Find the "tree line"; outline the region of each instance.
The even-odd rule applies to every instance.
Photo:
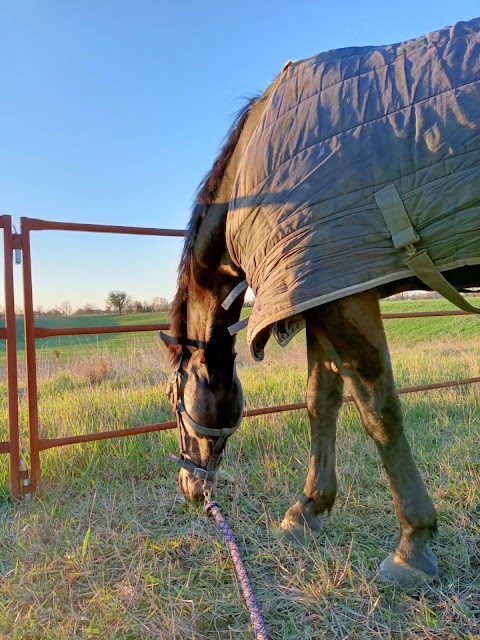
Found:
[[[120,313],[167,312],[170,308],[170,303],[166,298],[158,296],[149,301],[142,301],[135,299],[124,291],[112,291],[107,294],[104,307],[100,308],[96,305],[90,303],[86,303],[80,307],[74,308],[70,301],[64,300],[58,305],[52,308],[47,308],[42,305],[37,305],[34,309],[34,314],[36,317],[86,315],[98,315],[112,313]],[[16,306],[16,315],[23,315],[23,309]],[[4,317],[5,313],[4,307],[0,305],[0,317]]]
[[[169,312],[171,304],[165,297],[156,296],[150,301],[134,300],[126,291],[110,291],[107,296],[104,309],[93,304],[87,303],[75,310],[69,301],[65,300],[54,308],[46,309],[41,305],[37,305],[34,310],[35,317],[44,316],[100,315],[111,313],[125,314],[132,313],[161,312]],[[418,291],[408,291],[390,297],[389,300],[410,300],[430,298],[441,298],[442,296],[436,292]],[[463,294],[466,296],[479,296],[480,288],[475,288]],[[250,297],[244,301],[243,307],[252,307],[255,299]],[[17,316],[23,315],[23,311],[20,307],[16,307],[15,312]],[[5,317],[4,307],[0,305],[0,317]]]

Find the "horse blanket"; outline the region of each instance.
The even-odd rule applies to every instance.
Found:
[[[247,332],[253,355],[262,358],[261,349],[255,349],[255,338],[277,323],[318,305],[412,275],[404,261],[414,235],[415,249],[425,249],[438,269],[444,272],[460,266],[480,264],[480,18],[436,31],[420,38],[395,45],[332,50],[286,66],[271,86],[271,94],[249,141],[238,170],[227,220],[227,245],[233,261],[241,267],[256,297]],[[392,186],[412,226],[411,233],[402,245],[386,221],[378,194]]]

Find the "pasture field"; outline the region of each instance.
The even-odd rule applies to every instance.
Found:
[[[284,513],[302,491],[308,461],[309,431],[305,411],[248,418],[229,442],[217,498],[237,538],[272,640],[317,639],[480,639],[480,394],[478,385],[403,396],[405,427],[418,464],[438,509],[439,534],[433,548],[440,562],[440,578],[422,589],[403,591],[378,579],[378,565],[394,545],[399,530],[386,480],[374,446],[363,431],[353,405],[345,405],[340,418],[337,455],[339,488],[336,505],[322,534],[304,547],[293,547],[283,540],[279,526]],[[176,466],[165,457],[179,449],[174,431],[52,449],[42,454],[44,497],[12,506],[7,499],[7,456],[0,456],[0,638],[6,640],[212,640],[253,639],[248,614],[221,535],[202,507],[185,504],[176,485]],[[40,423],[43,435],[55,437],[171,420],[173,416],[164,393],[168,373],[164,350],[155,334],[147,334],[50,343],[38,351]],[[474,316],[386,321],[396,379],[399,387],[480,375],[480,319]],[[272,343],[267,348],[265,363],[254,363],[247,352],[244,335],[239,338],[238,366],[248,408],[305,400],[306,361],[303,335],[283,350]],[[385,312],[449,308],[444,301],[384,302]],[[20,385],[20,413],[23,432],[27,427],[24,381]],[[6,387],[0,382],[0,416],[6,425]],[[118,322],[148,322],[144,316],[122,316]],[[110,316],[101,318],[102,324],[112,324]]]
[[[53,351],[60,351],[64,358],[74,357],[80,354],[84,354],[86,350],[97,349],[101,346],[105,346],[111,351],[125,351],[131,341],[131,334],[125,333],[109,334],[66,336],[50,337],[36,341],[37,349],[43,354],[48,354],[52,355]],[[139,313],[137,314],[121,314],[44,317],[36,318],[36,325],[40,327],[53,328],[93,327],[108,326],[120,326],[136,324],[154,324],[169,323],[168,313]],[[16,324],[17,346],[21,358],[25,347],[23,318],[19,317]],[[0,341],[0,363],[5,361],[5,352],[6,348],[5,341]],[[137,338],[143,338],[142,334],[137,334]],[[3,320],[0,326],[4,326]]]

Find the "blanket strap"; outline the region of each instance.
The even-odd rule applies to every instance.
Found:
[[[404,248],[408,254],[405,263],[413,273],[417,277],[431,289],[436,291],[456,306],[465,311],[472,313],[480,314],[480,309],[473,306],[447,281],[433,262],[425,249],[418,251],[414,246],[420,239],[411,222],[402,200],[395,185],[390,185],[373,195],[392,236],[394,246],[398,249]]]
[[[232,336],[247,327],[249,319],[249,317],[247,317],[228,327],[229,332]]]
[[[230,293],[225,299],[221,305],[223,309],[228,310],[231,306],[233,302],[237,299],[240,294],[248,288],[248,284],[246,280],[244,280],[237,284],[234,288]]]
[[[228,310],[241,293],[247,289],[249,285],[245,279],[235,286],[235,287],[225,299],[221,305],[225,310]],[[232,336],[247,327],[248,322],[248,318],[246,318],[228,327],[228,331]]]

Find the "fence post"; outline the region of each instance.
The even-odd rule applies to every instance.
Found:
[[[40,490],[41,473],[40,464],[38,409],[38,400],[35,331],[32,280],[30,233],[29,219],[22,216],[20,220],[21,228],[23,285],[24,295],[24,319],[27,384],[28,412],[30,447],[30,458],[31,490],[33,495],[39,494]]]
[[[14,241],[12,231],[12,220],[10,215],[3,215],[2,220],[4,239],[4,284],[5,306],[6,354],[7,376],[7,396],[9,443],[10,494],[13,501],[17,501],[20,497],[20,456],[19,433],[18,388],[17,353],[15,304],[14,297],[13,262]]]

